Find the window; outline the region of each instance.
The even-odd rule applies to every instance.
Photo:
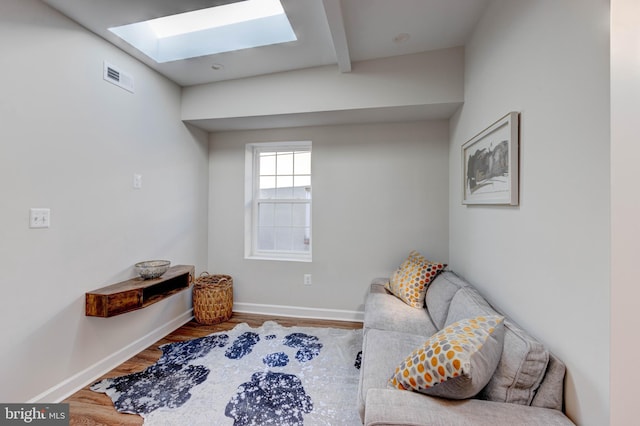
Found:
[[[246,176],[245,255],[249,258],[303,261],[311,261],[311,142],[289,142],[285,143],[264,143],[248,144],[246,151]]]
[[[275,44],[291,42],[297,39],[286,14],[279,0],[245,0],[222,5],[110,28],[110,31],[157,62],[162,63],[178,60]]]

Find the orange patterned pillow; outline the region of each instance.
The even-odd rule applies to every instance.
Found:
[[[433,262],[429,261],[416,251],[411,251],[407,259],[401,265],[399,269],[395,271],[390,280],[384,287],[411,307],[418,308],[423,308],[427,288],[430,283],[436,276],[441,271],[445,268],[445,264]]]
[[[430,395],[456,399],[461,399],[473,397],[484,388],[491,378],[501,357],[504,337],[503,316],[479,316],[472,319],[466,319],[451,324],[432,336],[425,344],[412,352],[396,369],[389,382],[392,387],[402,390],[413,390]]]

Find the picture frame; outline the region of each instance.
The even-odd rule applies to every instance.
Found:
[[[519,112],[510,112],[462,145],[462,181],[463,189],[462,204],[467,205],[503,205],[518,206],[519,199]]]

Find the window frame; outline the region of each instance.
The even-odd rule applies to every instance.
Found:
[[[259,197],[259,181],[260,177],[259,170],[259,157],[260,152],[307,151],[312,154],[312,141],[289,141],[287,142],[269,142],[249,143],[245,144],[245,259],[308,262],[312,262],[312,188],[308,199],[284,198],[273,198],[265,199]],[[258,250],[258,204],[268,202],[276,204],[305,204],[309,206],[309,251],[272,250]],[[311,181],[313,174],[311,168]]]

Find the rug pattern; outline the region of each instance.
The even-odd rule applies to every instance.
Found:
[[[240,324],[232,330],[188,341],[162,345],[162,355],[156,363],[143,371],[97,382],[90,388],[95,391],[106,393],[120,412],[140,414],[148,425],[195,425],[206,424],[242,426],[265,425],[361,425],[356,406],[356,396],[362,344],[362,330],[351,330],[305,327],[283,327],[269,320],[259,328],[251,328],[246,324]]]

